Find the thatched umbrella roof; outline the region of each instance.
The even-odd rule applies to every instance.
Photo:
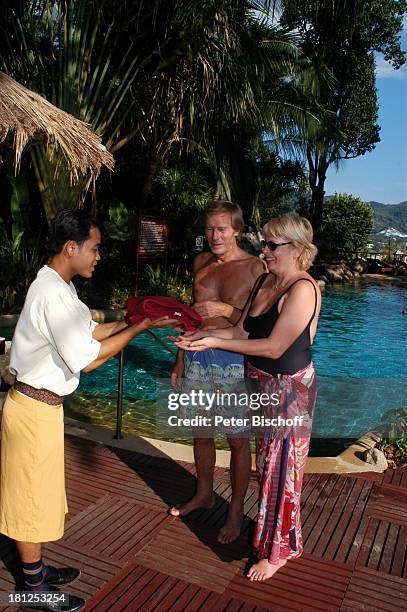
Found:
[[[4,73],[0,72],[0,143],[13,148],[14,152],[14,164],[16,171],[19,166],[24,148],[29,141],[39,142],[48,145],[56,145],[62,153],[68,165],[71,175],[71,179],[76,182],[81,176],[86,175],[91,180],[97,177],[103,164],[111,170],[115,164],[112,156],[103,145],[100,138],[92,131],[88,125],[54,106],[41,96],[29,90]]]

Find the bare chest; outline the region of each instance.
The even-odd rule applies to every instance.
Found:
[[[194,283],[194,292],[196,301],[211,300],[219,300],[242,309],[252,287],[254,280],[251,275],[247,270],[247,266],[242,266],[240,262],[231,262],[226,264],[211,263],[200,270],[196,273]]]

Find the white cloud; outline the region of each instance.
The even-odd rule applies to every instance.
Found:
[[[407,78],[407,64],[403,65],[400,69],[396,70],[386,61],[380,56],[376,56],[376,74],[378,78]]]

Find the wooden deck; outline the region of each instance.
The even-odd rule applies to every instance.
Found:
[[[66,472],[69,509],[64,540],[46,545],[43,556],[47,562],[61,566],[74,565],[82,569],[81,579],[65,590],[86,598],[88,611],[196,611],[309,611],[336,612],[407,610],[407,470],[388,470],[385,474],[337,475],[306,475],[303,490],[302,516],[305,551],[301,558],[290,562],[270,580],[264,583],[252,583],[244,575],[250,552],[249,542],[252,520],[256,516],[257,486],[253,477],[246,497],[244,529],[239,541],[227,546],[216,543],[217,531],[224,521],[231,490],[227,470],[215,469],[216,505],[211,511],[199,511],[184,521],[168,516],[167,508],[184,500],[193,493],[195,479],[193,465],[114,449],[68,436],[66,440]],[[4,537],[1,542],[0,590],[13,591],[18,576],[14,545]]]

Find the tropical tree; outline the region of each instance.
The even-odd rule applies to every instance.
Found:
[[[2,59],[4,69],[31,88],[42,93],[57,106],[88,123],[102,136],[107,147],[112,147],[128,114],[135,108],[136,100],[132,88],[145,59],[138,56],[134,51],[134,41],[127,37],[128,19],[136,19],[124,2],[118,3],[114,12],[108,2],[47,0],[34,0],[30,2],[9,3],[3,14],[4,36]],[[58,208],[77,204],[83,198],[85,185],[79,181],[76,185],[71,185],[66,166],[56,152],[39,147],[32,147],[31,151],[34,167],[47,216],[52,217]]]
[[[329,200],[324,210],[321,231],[321,250],[334,257],[349,259],[355,258],[359,253],[365,251],[367,246],[368,240],[373,228],[373,210],[359,198],[348,194],[336,194],[333,198]]]
[[[331,164],[339,164],[340,160],[354,158],[372,150],[379,139],[379,127],[377,123],[378,107],[375,85],[374,52],[381,52],[386,60],[396,69],[404,64],[406,57],[400,46],[399,34],[403,24],[403,15],[407,8],[407,1],[401,0],[282,0],[282,24],[299,32],[302,39],[301,48],[314,64],[316,70],[329,69],[335,77],[335,87],[329,88],[321,87],[319,94],[320,103],[331,112],[326,114],[323,120],[323,129],[314,137],[308,139],[306,153],[312,197],[310,215],[317,230],[321,224],[327,171]]]
[[[171,3],[161,0],[153,3],[141,0],[131,3],[121,0],[113,4],[104,0],[36,0],[14,3],[7,0],[1,19],[3,39],[1,46],[3,68],[30,87],[45,94],[53,103],[89,123],[102,137],[109,150],[117,154],[129,142],[138,148],[140,158],[146,159],[138,195],[139,208],[146,208],[154,175],[175,147],[204,155],[212,167],[218,191],[226,190],[231,195],[230,184],[238,166],[247,160],[253,137],[267,130],[284,137],[285,142],[297,143],[316,121],[316,113],[310,102],[310,64],[299,61],[295,38],[270,25],[268,8],[254,0],[175,0]],[[70,186],[66,169],[54,152],[33,147],[31,154],[46,213],[50,218],[58,208],[80,202],[83,197],[83,184]]]

